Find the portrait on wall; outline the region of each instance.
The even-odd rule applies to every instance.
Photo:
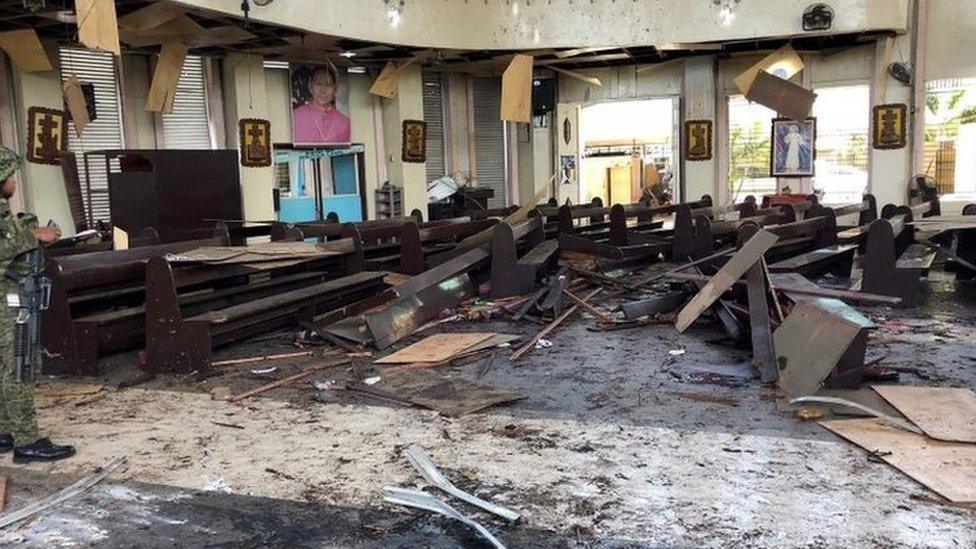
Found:
[[[426,122],[417,120],[404,120],[402,126],[402,162],[422,163],[426,161],[426,145],[427,127]]]
[[[240,119],[239,124],[239,134],[241,165],[247,167],[266,167],[272,165],[272,159],[270,131],[270,121],[261,119]]]
[[[687,161],[706,161],[712,159],[712,120],[687,120],[685,123],[685,145],[684,156]]]
[[[67,147],[67,126],[66,113],[60,110],[38,107],[30,107],[28,111],[28,137],[26,151],[26,160],[33,163],[60,165],[60,157]]]
[[[771,153],[770,177],[813,177],[815,170],[815,155],[816,119],[812,117],[802,120],[794,120],[782,118],[772,119]]]
[[[572,185],[576,180],[576,158],[572,155],[560,155],[560,185]]]
[[[905,147],[907,143],[907,106],[903,104],[886,104],[873,107],[872,126],[872,146],[876,149],[897,149]]]
[[[331,63],[319,65],[308,65],[292,66],[291,73],[292,118],[292,142],[296,145],[336,145],[349,144],[351,140],[351,125],[349,115],[349,90],[346,75],[342,73]]]

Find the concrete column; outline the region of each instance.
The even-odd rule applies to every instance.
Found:
[[[74,224],[72,219],[60,166],[30,163],[25,161],[19,174],[15,176],[23,192],[25,209],[36,214],[40,224],[46,224],[48,220],[53,220],[60,225],[64,234],[69,236],[74,234]],[[43,107],[57,109],[64,109],[60,77],[57,69],[45,72],[24,73],[14,68],[12,80],[18,128],[17,142],[20,146],[18,152],[21,156],[25,155],[28,138],[27,110],[31,107]],[[57,55],[49,57],[56,62]]]
[[[382,100],[384,139],[386,154],[387,175],[390,183],[403,189],[404,215],[417,208],[423,212],[426,220],[428,199],[426,185],[426,165],[422,163],[403,163],[402,158],[402,124],[404,120],[423,120],[422,84],[420,67],[413,64],[401,72],[398,84],[398,93],[394,98]]]
[[[267,87],[262,57],[253,55],[230,54],[223,61],[224,110],[226,127],[227,148],[239,148],[238,123],[240,119],[248,118],[269,119]],[[253,168],[240,166],[240,177],[244,218],[249,220],[272,219],[274,215],[273,195],[274,179],[274,167]]]
[[[152,77],[147,56],[123,55],[121,59],[122,85],[122,111],[123,125],[126,147],[132,149],[151,149],[156,148],[156,130],[154,113],[147,111],[146,106],[149,88]]]
[[[561,157],[573,157],[576,166],[575,173],[570,181],[564,183],[561,176],[557,177],[557,200],[562,205],[568,197],[574,204],[580,203],[580,163],[581,149],[579,141],[579,114],[581,103],[574,102],[570,103],[557,103],[555,120],[554,120],[557,156],[556,170],[561,170]]]
[[[366,151],[365,158],[366,169],[365,194],[362,198],[365,202],[369,219],[376,219],[375,191],[381,182],[378,172],[378,165],[376,151],[380,145],[377,141],[374,121],[373,102],[378,99],[368,92],[371,82],[370,76],[363,74],[349,74],[350,98],[350,114],[353,143],[363,143]]]
[[[681,150],[683,143],[677,143],[684,176],[684,196],[680,197],[681,201],[696,200],[704,194],[710,194],[715,201],[719,198],[718,180],[716,176],[717,157],[718,155],[716,133],[717,129],[715,111],[716,80],[715,75],[715,59],[711,56],[688,58],[684,64],[684,100],[682,121],[696,119],[711,120],[713,129],[712,146],[712,159],[707,161],[686,161]]]
[[[870,174],[869,189],[876,197],[879,208],[888,203],[905,204],[908,198],[908,184],[911,177],[912,145],[910,141],[907,146],[900,149],[884,150],[869,148],[869,158]],[[871,84],[871,106],[893,103],[903,103],[907,105],[912,102],[913,89],[887,76],[887,67],[889,60],[885,58],[884,40],[878,40],[874,57],[874,69]],[[909,51],[909,36],[897,36],[891,51]],[[913,131],[911,125],[912,117],[908,116],[907,135],[911,136]]]

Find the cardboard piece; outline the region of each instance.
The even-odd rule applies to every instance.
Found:
[[[676,320],[676,327],[679,332],[683,332],[749,269],[759,261],[767,250],[779,239],[776,235],[764,230],[759,230],[737,251],[678,314]]]
[[[129,13],[119,18],[118,21],[120,27],[139,31],[143,31],[155,28],[185,14],[185,9],[179,5],[174,3],[158,1],[154,3]]]
[[[465,351],[475,345],[494,336],[494,333],[443,333],[430,336],[418,342],[396,352],[376,360],[375,363],[386,364],[429,362],[441,362]]]
[[[820,420],[822,426],[879,457],[923,485],[955,503],[976,503],[976,445],[937,441],[924,436],[891,426],[877,419]]]
[[[504,121],[510,121],[528,123],[532,121],[532,95],[533,57],[528,55],[516,54],[511,61],[503,74],[502,81],[500,118]]]
[[[162,48],[156,65],[146,104],[146,111],[168,113],[172,112],[176,90],[188,50],[187,46],[180,42],[166,42]]]
[[[79,41],[90,49],[110,52],[116,55],[120,55],[119,33],[114,0],[75,0],[75,10],[77,18]]]
[[[790,78],[804,69],[804,63],[791,45],[788,44],[763,58],[734,79],[735,86],[747,97],[759,72],[765,72],[784,79]]]
[[[873,323],[859,312],[837,299],[817,298],[799,301],[772,336],[779,370],[777,384],[785,395],[790,398],[813,395],[818,391],[855,343],[863,343],[857,338],[865,338],[864,329],[874,327]]]
[[[406,68],[417,61],[417,56],[406,61],[399,66],[391,61],[386,64],[372,85],[369,91],[371,94],[378,95],[385,98],[392,98],[397,95],[399,78],[400,73]]]
[[[129,250],[129,236],[126,231],[117,227],[112,227],[112,236],[113,250],[119,251],[120,250]]]
[[[15,66],[23,72],[39,72],[52,70],[53,67],[43,47],[35,30],[31,29],[9,31],[0,33],[0,46],[11,58]]]
[[[813,92],[774,75],[761,71],[755,78],[749,92],[745,95],[748,100],[763,105],[792,120],[804,120],[809,114],[817,95]]]
[[[954,442],[976,443],[976,395],[969,389],[961,388],[896,386],[874,385],[872,389],[919,427],[930,437],[940,440]]]
[[[67,78],[63,85],[63,91],[68,111],[71,115],[71,119],[74,125],[76,134],[80,137],[87,126],[91,121],[89,115],[86,99],[80,83],[73,74]]]

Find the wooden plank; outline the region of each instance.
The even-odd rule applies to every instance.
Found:
[[[612,318],[603,312],[590,305],[588,302],[572,293],[567,288],[563,288],[563,293],[580,306],[589,312],[601,321],[606,323],[612,322]]]
[[[683,332],[751,267],[760,260],[765,252],[779,239],[776,235],[764,230],[760,230],[741,247],[705,285],[702,289],[679,313],[676,320],[676,326],[679,332]]]
[[[176,90],[188,49],[181,41],[170,41],[163,44],[153,76],[146,103],[146,110],[151,112],[168,113],[172,112]]]
[[[553,66],[548,66],[549,69],[567,76],[598,87],[603,87],[602,81],[599,78],[588,76],[578,72],[560,68]]]
[[[976,395],[970,389],[962,388],[895,386],[876,385],[871,387],[886,400],[931,437],[942,441],[976,443]]]
[[[550,333],[569,317],[579,309],[579,305],[573,305],[554,320],[534,336],[524,345],[513,353],[510,359],[513,362],[517,360],[533,349],[536,343],[541,339]],[[604,288],[597,288],[585,296],[583,299],[591,299],[601,292]]]
[[[72,118],[75,129],[76,135],[80,137],[89,123],[91,122],[82,88],[76,76],[72,74],[68,76],[63,85],[63,92],[66,104]]]
[[[294,381],[302,379],[325,369],[347,365],[352,361],[348,358],[344,358],[325,365],[317,366],[291,376],[263,385],[259,387],[228,398],[228,402],[237,402],[258,394],[280,387]]]
[[[921,435],[890,426],[876,419],[820,420],[822,426],[879,457],[923,485],[955,503],[976,503],[976,445],[938,441]]]
[[[183,6],[168,2],[158,1],[154,3],[129,13],[119,18],[118,21],[120,27],[141,31],[155,28],[185,14],[186,10]]]
[[[776,289],[787,293],[832,298],[857,302],[891,304],[899,304],[903,301],[899,298],[857,291],[837,290],[819,287],[812,283],[808,286],[793,286],[776,282]],[[689,273],[672,273],[667,276],[672,279],[694,281],[708,281],[710,277]],[[793,273],[773,273],[772,277],[778,279],[780,275]],[[737,279],[734,284],[742,284]]]
[[[24,29],[0,33],[0,48],[8,54],[17,68],[23,72],[36,72],[51,71],[53,67],[43,47],[35,30],[31,29]]]
[[[90,49],[110,52],[116,55],[120,55],[119,33],[114,0],[75,0],[75,11],[77,15],[78,35],[79,41]]]
[[[759,72],[764,71],[773,73],[783,78],[789,78],[804,69],[804,64],[801,58],[791,46],[788,44],[768,55],[735,77],[734,82],[736,86],[744,95],[748,94]]]
[[[511,61],[502,76],[502,82],[500,116],[500,120],[527,123],[532,121],[532,107],[531,103],[532,93],[533,57],[528,55],[516,54]]]
[[[129,236],[127,232],[117,227],[113,227],[112,232],[112,238],[113,250],[119,251],[120,250],[129,250]]]
[[[6,496],[6,491],[7,481],[6,477],[0,476],[0,514],[2,514],[4,510],[5,506]]]
[[[758,261],[747,271],[747,288],[753,356],[753,364],[760,371],[762,381],[766,383],[776,381],[777,377],[776,359],[770,322],[766,275],[762,261]]]
[[[427,362],[440,362],[459,354],[479,343],[493,337],[495,333],[442,333],[429,336],[418,342],[396,352],[376,360],[375,363],[386,364],[391,364]]]

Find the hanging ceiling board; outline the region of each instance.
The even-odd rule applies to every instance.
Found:
[[[439,362],[444,361],[464,351],[481,342],[493,337],[494,333],[442,333],[433,335],[396,352],[376,360],[375,363],[386,364],[392,364],[430,362]]]
[[[171,41],[193,41],[206,39],[207,30],[184,14],[163,24],[148,30],[141,31],[128,28],[121,28],[121,40],[132,47],[143,47],[162,44]]]
[[[75,11],[77,15],[78,33],[79,41],[90,49],[110,52],[116,55],[120,55],[119,33],[114,0],[75,0]]]
[[[602,81],[598,78],[589,76],[573,71],[552,66],[548,66],[547,68],[554,71],[595,86],[601,87],[603,86]]]
[[[808,89],[766,72],[759,72],[755,78],[749,91],[745,96],[748,100],[765,106],[784,116],[794,120],[802,120],[809,115],[817,95]]]
[[[0,33],[0,46],[10,57],[18,69],[24,72],[40,72],[52,70],[53,67],[42,45],[36,32],[32,29],[24,29],[22,30],[9,31]]]
[[[91,120],[90,120],[87,106],[82,88],[76,76],[70,74],[63,84],[63,91],[65,102],[70,113],[76,134],[80,137]]]
[[[877,456],[923,485],[955,503],[976,503],[976,445],[938,441],[931,438],[894,427],[876,419],[820,420],[822,426]]]
[[[186,12],[182,6],[169,2],[159,1],[145,7],[134,11],[119,18],[118,21],[120,27],[139,31],[143,31],[155,28],[181,16],[183,16]]]
[[[396,96],[398,91],[399,76],[402,71],[417,60],[417,58],[413,58],[398,66],[391,61],[386,64],[372,85],[369,91],[371,94],[378,95],[385,98],[392,98]]]
[[[779,238],[774,234],[764,230],[759,230],[754,236],[747,241],[705,285],[685,307],[677,314],[676,325],[679,332],[683,332],[751,267],[762,258],[764,254]]]
[[[162,48],[155,69],[146,104],[146,111],[168,113],[172,112],[176,90],[188,50],[187,46],[179,42],[166,42]]]
[[[876,385],[871,388],[919,427],[929,436],[942,441],[976,443],[976,395],[970,389],[960,388],[899,386],[888,386]]]
[[[532,94],[533,60],[532,56],[516,54],[502,75],[502,82],[500,116],[500,120],[528,123],[532,121]]]
[[[804,69],[804,64],[801,58],[791,46],[787,44],[764,58],[737,76],[734,80],[735,85],[744,95],[748,94],[757,75],[761,72],[767,72],[781,78],[787,79]]]

